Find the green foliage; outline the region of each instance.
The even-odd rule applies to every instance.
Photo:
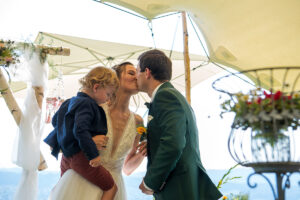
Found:
[[[222,186],[223,185],[230,181],[231,180],[237,179],[242,177],[238,176],[240,177],[228,177],[232,170],[238,166],[240,164],[237,164],[232,167],[226,172],[218,183],[217,187],[219,190]]]
[[[22,51],[29,50],[30,53],[29,58],[33,58],[32,57],[34,53],[38,53],[39,55],[39,59],[41,64],[45,63],[47,58],[47,50],[41,49],[37,47],[32,43],[21,43],[19,46],[19,47]]]
[[[248,200],[249,199],[249,195],[248,194],[244,194],[240,193],[241,194],[231,194],[226,198],[229,200]]]
[[[232,171],[232,170],[236,168],[239,164],[237,164],[235,165],[228,170],[222,177],[218,183],[217,188],[219,189],[225,184],[232,180],[236,179],[241,178],[241,176],[231,177],[229,177],[229,175]],[[248,200],[248,194],[241,194],[242,193],[235,195],[236,194],[231,194],[228,196],[224,196],[223,195],[222,200]]]
[[[258,89],[252,90],[248,94],[236,93],[238,94],[233,94],[231,99],[227,100],[221,104],[222,111],[221,116],[222,117],[224,113],[229,112],[235,113],[235,117],[232,126],[232,128],[245,130],[249,128],[253,131],[272,132],[274,133],[287,130],[290,126],[294,131],[299,127],[300,123],[300,92],[296,92],[289,94],[285,94],[280,91],[273,93],[268,94],[267,92],[262,90],[259,87]]]

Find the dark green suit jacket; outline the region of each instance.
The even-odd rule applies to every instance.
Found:
[[[201,162],[199,149],[198,134],[195,117],[192,109],[186,100],[184,96],[181,95],[179,91],[174,88],[170,82],[165,82],[158,90],[153,101],[150,106],[149,110],[147,130],[148,160],[147,171],[144,180],[147,186],[154,190],[154,196],[156,200],[214,200],[218,199],[222,196],[208,176]]]

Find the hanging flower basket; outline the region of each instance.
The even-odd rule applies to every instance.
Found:
[[[230,112],[234,113],[235,115],[228,141],[228,149],[233,159],[237,162],[244,165],[251,163],[283,163],[300,162],[300,141],[299,143],[300,128],[300,67],[278,67],[270,68],[256,69],[229,74],[218,79],[213,83],[213,88],[229,95],[229,99],[225,100],[221,105],[223,111],[220,115],[224,117],[225,113]],[[231,88],[223,88],[232,80],[236,81],[238,78],[241,83]]]

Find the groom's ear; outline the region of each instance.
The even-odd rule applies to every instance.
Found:
[[[151,70],[149,68],[145,68],[146,79],[147,78],[148,80],[151,76],[152,78]]]

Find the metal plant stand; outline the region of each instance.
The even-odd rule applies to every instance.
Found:
[[[300,162],[276,162],[272,163],[253,163],[243,164],[243,166],[247,167],[251,167],[253,168],[255,172],[249,175],[247,181],[248,186],[251,188],[255,188],[257,187],[257,183],[251,184],[250,179],[255,175],[259,175],[261,176],[267,181],[271,188],[274,198],[274,200],[285,200],[285,191],[286,189],[291,187],[290,178],[290,176],[294,173],[299,173],[300,175]],[[276,185],[277,193],[275,189],[275,188],[269,179],[264,175],[266,173],[272,173],[276,175]],[[299,187],[300,185],[300,180],[298,183]]]
[[[271,188],[275,200],[285,200],[285,195],[286,189],[291,187],[290,178],[293,173],[300,173],[300,140],[298,134],[300,130],[300,67],[269,67],[238,72],[229,74],[219,78],[213,82],[212,87],[217,90],[230,96],[221,104],[223,111],[221,117],[225,111],[235,113],[235,117],[231,127],[231,131],[228,140],[228,149],[231,156],[235,161],[243,166],[253,168],[255,172],[248,176],[247,182],[250,188],[257,188],[257,183],[251,183],[250,180],[255,175],[259,175],[267,181]],[[265,174],[275,174],[275,184],[274,186]],[[227,83],[234,81],[237,83],[233,87],[227,88]],[[300,187],[300,180],[298,184]]]

